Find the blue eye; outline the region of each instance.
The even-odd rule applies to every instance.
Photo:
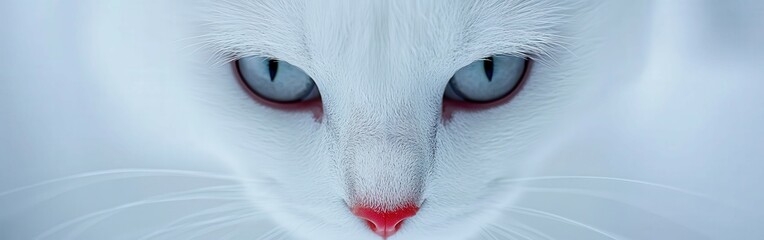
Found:
[[[300,102],[315,99],[319,97],[318,90],[313,80],[303,71],[299,68],[284,61],[253,56],[239,59],[236,63],[240,75],[245,84],[257,95],[267,100],[279,103],[287,103]]]
[[[511,56],[494,56],[486,59],[476,61],[462,68],[455,73],[448,84],[444,96],[448,99],[467,102],[485,103],[498,100],[512,93],[518,86],[521,82],[527,67],[528,59]]]

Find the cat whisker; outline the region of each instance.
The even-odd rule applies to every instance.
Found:
[[[180,224],[183,222],[194,218],[201,217],[205,217],[214,214],[219,214],[232,212],[236,211],[247,210],[252,206],[248,203],[233,203],[231,204],[227,204],[220,206],[211,208],[192,214],[183,217],[175,220],[167,224],[162,228],[151,233],[145,235],[138,240],[147,240],[161,235],[173,231],[190,227],[197,226],[200,222],[188,224]]]
[[[555,214],[548,212],[535,209],[522,207],[518,206],[511,206],[504,210],[514,212],[530,216],[538,217],[569,224],[575,226],[582,227],[611,239],[615,240],[619,240],[619,238],[615,236],[597,228],[583,223],[578,221]]]
[[[507,232],[503,231],[502,231],[499,229],[489,225],[489,229],[492,228],[497,230],[495,231],[490,231],[493,233],[498,234],[498,236],[504,239],[515,240],[519,240],[516,236]]]
[[[641,185],[663,189],[672,191],[697,197],[707,199],[711,199],[711,198],[703,194],[698,193],[677,187],[663,184],[639,180],[613,177],[595,176],[539,176],[537,177],[511,178],[498,179],[497,182],[504,183],[523,183],[537,181],[571,180],[595,180],[613,182],[634,184]]]
[[[481,235],[486,235],[491,239],[495,240],[499,240],[499,238],[494,235],[491,230],[488,229],[484,227],[481,227]]]
[[[631,205],[627,202],[608,195],[603,191],[598,191],[585,189],[567,188],[540,187],[531,187],[524,186],[516,189],[523,192],[540,193],[550,193],[571,194],[587,196],[597,198],[609,200],[624,204]]]
[[[529,236],[514,230],[504,227],[500,226],[496,224],[489,224],[489,226],[502,232],[508,236],[518,236],[524,239],[531,240],[533,240],[533,238]]]
[[[41,187],[54,184],[68,181],[92,178],[105,177],[107,179],[97,179],[85,184],[92,184],[105,181],[129,178],[152,177],[180,177],[201,178],[217,180],[244,182],[255,182],[259,180],[241,178],[218,174],[204,172],[184,170],[160,169],[143,169],[136,168],[132,169],[115,169],[100,171],[95,171],[62,177],[44,181],[0,192],[0,197],[17,193],[23,191]]]
[[[312,228],[307,231],[305,235],[309,235],[313,232],[327,225],[326,223],[322,223],[320,224],[319,224]]]
[[[246,203],[232,203],[206,209],[183,217],[175,220],[167,224],[167,227],[170,227],[179,225],[185,221],[195,218],[200,217],[205,217],[209,215],[218,214],[234,211],[246,210],[251,208],[251,204],[244,202]]]
[[[85,227],[81,227],[74,233],[85,231],[88,227],[92,226],[114,214],[126,209],[141,206],[153,204],[173,202],[197,200],[246,200],[249,198],[242,196],[213,196],[209,195],[214,191],[231,192],[240,192],[241,185],[229,185],[227,186],[222,186],[210,187],[192,190],[165,194],[111,208],[102,210],[72,219],[57,225],[38,235],[35,239],[44,239],[71,226],[74,226],[84,221],[92,220],[96,217],[96,221]],[[202,193],[206,195],[198,196],[183,196],[185,195]],[[73,235],[77,234],[69,234]]]
[[[100,216],[92,216],[96,219],[83,219],[84,222],[90,220],[90,223],[84,226],[80,226],[80,227],[74,230],[69,234],[70,238],[79,234],[86,231],[93,226],[116,214],[116,212],[112,212],[106,213]],[[170,199],[157,201],[147,202],[144,203],[148,204],[162,203],[179,201],[202,200],[222,200],[222,198],[179,198],[175,199]],[[78,224],[75,222],[69,225]],[[123,210],[122,208],[118,210]]]
[[[512,221],[511,227],[515,227],[524,230],[547,240],[555,240],[552,237],[542,232],[537,229],[517,221]]]
[[[195,239],[202,236],[218,231],[222,229],[234,226],[242,222],[250,221],[262,216],[260,213],[253,212],[231,216],[226,216],[212,219],[196,224],[192,224],[195,226],[188,226],[184,228],[195,227],[203,227],[195,231],[196,233],[192,235],[187,237],[186,239]]]
[[[551,188],[541,187],[522,187],[518,190],[526,192],[551,193],[570,194],[580,195],[609,200],[619,203],[624,204],[635,209],[658,216],[665,217],[664,221],[667,221],[671,223],[677,223],[664,215],[658,212],[653,211],[649,209],[638,206],[612,196],[606,194],[606,192],[589,191],[578,189]]]
[[[229,232],[228,232],[223,235],[219,237],[219,239],[224,240],[232,239],[239,234],[239,231],[237,230],[233,230]]]
[[[90,185],[111,181],[135,178],[164,177],[198,178],[247,183],[259,182],[258,180],[235,177],[211,173],[181,170],[163,169],[113,169],[111,170],[88,172],[49,180],[13,189],[0,193],[0,198],[7,197],[26,191],[30,191],[33,189],[41,188],[56,184],[61,184],[66,183],[67,185],[55,188],[55,190],[48,190],[39,194],[35,194],[34,198],[23,201],[23,206],[20,205],[15,207],[15,212],[54,198],[68,192]],[[80,182],[72,183],[76,181],[86,181]],[[11,212],[7,212],[4,214],[11,214]]]
[[[272,239],[281,235],[286,232],[280,227],[276,227],[265,233],[256,239],[257,240],[265,240]]]

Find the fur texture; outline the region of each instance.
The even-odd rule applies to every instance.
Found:
[[[422,206],[392,239],[756,239],[763,236],[756,224],[763,215],[764,194],[753,183],[760,182],[764,115],[756,103],[762,101],[760,30],[756,4],[712,3],[512,0],[506,1],[258,1],[254,0],[198,1],[90,1],[75,5],[28,1],[2,4],[2,62],[0,98],[0,239],[380,239],[347,208],[354,203],[390,210],[409,200]],[[448,121],[442,118],[442,95],[449,78],[464,65],[495,54],[526,56],[534,61],[526,86],[509,103],[479,111],[456,111]],[[281,59],[301,68],[317,82],[323,102],[323,116],[318,120],[309,112],[281,111],[256,102],[238,85],[230,63],[235,59],[254,55]]]
[[[354,1],[290,2],[270,1],[228,1],[215,7],[208,16],[208,34],[202,36],[203,43],[224,61],[252,55],[267,56],[285,60],[305,70],[316,82],[322,94],[325,115],[321,122],[314,122],[309,114],[286,114],[250,103],[247,111],[231,110],[233,119],[247,119],[236,133],[226,138],[248,143],[238,161],[265,162],[270,167],[244,170],[247,177],[269,176],[276,182],[252,186],[252,192],[258,192],[255,203],[270,212],[281,224],[300,237],[324,236],[328,239],[350,238],[357,239],[376,237],[347,209],[349,205],[359,204],[382,209],[393,209],[408,201],[423,205],[422,210],[394,237],[404,239],[445,238],[462,239],[473,235],[498,215],[496,210],[505,207],[516,192],[511,185],[499,183],[501,179],[522,176],[531,161],[525,154],[532,150],[538,136],[564,93],[574,93],[566,70],[580,68],[569,52],[561,51],[566,39],[573,38],[574,29],[565,25],[571,15],[584,16],[584,11],[569,4],[535,1],[484,1],[449,4],[423,1],[360,2]],[[531,74],[534,78],[511,103],[481,112],[457,112],[448,122],[441,118],[441,99],[448,80],[455,71],[472,62],[496,54],[528,56],[542,63],[535,66]],[[281,154],[272,157],[262,154],[264,148]],[[232,104],[221,100],[219,108],[226,108]],[[456,216],[470,220],[454,224]]]

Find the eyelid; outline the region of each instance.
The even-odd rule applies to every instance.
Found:
[[[301,69],[285,61],[281,61],[255,56],[250,56],[239,59],[235,62],[239,69],[239,73],[250,89],[260,96],[268,100],[276,102],[285,103],[298,102],[306,100],[306,97],[311,96],[315,84],[312,78]]]
[[[281,103],[268,100],[255,93],[244,80],[240,72],[238,64],[234,61],[231,65],[231,68],[234,73],[234,76],[239,87],[243,89],[246,94],[258,104],[268,107],[284,111],[295,112],[303,112],[305,111],[312,112],[315,120],[320,121],[323,115],[323,110],[322,101],[320,96],[314,99],[310,100],[293,103]]]
[[[472,102],[461,101],[449,99],[444,97],[442,107],[442,113],[444,121],[450,120],[454,112],[459,111],[464,111],[468,112],[485,110],[506,104],[510,101],[520,92],[527,83],[532,71],[532,66],[534,65],[534,61],[526,58],[527,63],[523,71],[522,76],[517,84],[506,96],[491,102],[486,103]]]
[[[530,61],[524,57],[497,55],[484,59],[479,59],[461,68],[453,74],[448,83],[444,95],[447,99],[478,103],[489,103],[500,99],[511,92],[521,81]]]

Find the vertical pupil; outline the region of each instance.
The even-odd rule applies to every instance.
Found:
[[[271,81],[274,81],[278,70],[278,60],[269,60],[268,63],[269,72]]]
[[[485,73],[489,81],[492,81],[493,69],[493,57],[490,57],[483,61],[484,69]]]

